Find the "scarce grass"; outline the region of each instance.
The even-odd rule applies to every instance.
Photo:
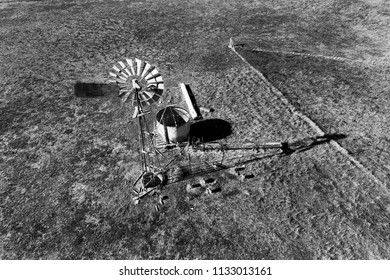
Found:
[[[265,77],[283,93],[295,107],[311,118],[327,133],[344,133],[349,136],[340,142],[350,153],[365,165],[381,180],[387,184],[390,170],[388,164],[390,143],[388,137],[389,131],[387,123],[389,116],[387,108],[389,104],[387,90],[389,86],[387,77],[388,67],[388,53],[386,44],[382,43],[387,34],[384,28],[389,21],[388,17],[384,16],[388,10],[388,5],[381,6],[377,4],[343,1],[339,3],[330,3],[324,7],[318,6],[316,12],[309,12],[304,16],[298,14],[300,21],[288,22],[288,29],[281,36],[288,38],[290,31],[295,37],[290,41],[308,44],[304,49],[287,45],[277,46],[274,54],[271,47],[268,52],[255,51],[257,43],[249,39],[249,45],[240,50],[250,63],[265,75]],[[284,54],[276,52],[286,50],[312,54],[330,54],[347,58],[343,61],[321,58]],[[309,25],[310,29],[300,28],[295,30],[294,23],[301,25]],[[282,23],[270,20],[276,28]],[[322,49],[317,49],[320,44]]]
[[[222,191],[211,195],[203,194],[191,195],[186,192],[186,183],[199,182],[200,176],[165,187],[163,193],[169,197],[159,212],[155,212],[156,198],[152,196],[136,207],[131,201],[132,195],[131,184],[139,173],[136,124],[131,121],[132,109],[122,105],[114,95],[101,98],[79,99],[73,95],[73,86],[77,81],[107,83],[109,68],[122,57],[139,57],[155,64],[163,75],[167,89],[165,97],[174,100],[179,95],[177,84],[183,82],[190,83],[199,105],[214,108],[215,112],[204,117],[224,120],[232,124],[232,134],[220,142],[236,146],[264,141],[296,141],[313,135],[309,127],[289,112],[251,70],[226,48],[230,37],[252,38],[255,43],[261,36],[262,24],[279,23],[264,39],[261,47],[281,46],[289,40],[279,41],[292,24],[299,23],[310,3],[317,3],[316,10],[328,8],[334,1],[278,1],[280,8],[276,8],[274,1],[250,1],[243,3],[232,1],[180,1],[87,3],[73,1],[72,5],[53,5],[49,2],[6,8],[1,11],[0,47],[1,51],[0,91],[0,209],[1,259],[385,259],[389,258],[389,197],[346,159],[325,143],[287,156],[264,157],[241,151],[226,152],[224,163],[241,163],[249,159],[244,172],[256,176],[242,182],[228,170],[202,175],[216,180]],[[361,82],[361,76],[370,81],[372,72],[361,71],[353,65],[313,61],[304,63],[293,57],[267,56],[249,51],[244,53],[294,104],[321,124],[336,127],[335,131],[349,135],[344,141],[350,141],[354,134],[348,128],[349,114],[339,115],[333,111],[339,99],[350,104],[348,113],[371,112],[375,109],[362,109],[350,95],[350,89],[345,89],[337,96],[330,83],[331,77],[345,87],[369,89],[369,84]],[[341,45],[344,29],[330,30],[329,41]],[[290,44],[310,48],[310,39],[289,38]],[[219,152],[211,152],[199,160],[219,160],[224,156]],[[327,107],[321,107],[316,88],[321,88]],[[317,22],[325,27],[331,23],[324,15]],[[306,80],[304,92],[293,81],[293,77],[302,84]],[[364,103],[371,100],[368,93],[361,93]],[[367,167],[379,174],[382,170],[366,163]],[[305,103],[298,97],[300,92],[310,102]],[[350,1],[337,1],[352,9]],[[300,66],[302,74],[298,80],[295,75]],[[309,75],[314,78],[315,85],[310,86]],[[363,127],[355,125],[356,130],[363,131]],[[285,76],[278,76],[280,71],[286,71]],[[312,110],[322,108],[314,116]],[[287,86],[281,89],[280,79]],[[283,16],[288,9],[291,15]],[[346,50],[336,50],[340,55]],[[328,44],[323,47],[326,55]]]

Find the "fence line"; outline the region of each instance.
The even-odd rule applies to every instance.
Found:
[[[307,57],[322,58],[327,59],[340,61],[344,61],[349,60],[346,58],[339,57],[333,56],[329,56],[317,54],[299,53],[298,52],[282,51],[273,50],[260,48],[255,48],[254,51],[264,52],[271,53],[280,54],[291,55]]]
[[[314,131],[320,135],[325,135],[326,133],[311,119],[303,113],[294,107],[282,93],[276,87],[271,84],[259,70],[255,68],[241,55],[236,51],[234,43],[232,39],[230,39],[229,48],[242,60],[256,73],[257,73],[261,80],[265,83],[272,93],[276,95],[283,104],[295,115],[301,119],[309,125]],[[382,188],[385,193],[389,195],[389,191],[385,183],[380,180],[367,168],[360,162],[356,159],[343,147],[335,140],[330,140],[330,145],[336,150],[346,157],[352,163],[368,176],[369,178]]]

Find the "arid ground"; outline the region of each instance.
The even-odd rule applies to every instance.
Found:
[[[385,0],[270,0],[254,1],[212,0],[71,1],[10,1],[0,4],[0,259],[390,259],[390,251],[390,113],[389,73],[390,67],[390,3]],[[180,82],[189,84],[200,106],[215,110],[203,115],[208,124],[229,123],[231,132],[218,134],[222,126],[208,127],[211,134],[222,135],[217,141],[228,146],[241,148],[267,141],[287,141],[297,148],[287,155],[261,150],[191,151],[192,165],[231,166],[198,176],[187,174],[187,180],[169,184],[162,190],[167,199],[157,212],[155,197],[148,197],[136,206],[132,201],[132,184],[139,174],[137,123],[131,118],[132,108],[122,103],[115,92],[107,91],[103,97],[81,98],[74,95],[75,82],[107,84],[110,67],[123,58],[141,58],[156,66],[165,80],[164,104],[178,102]],[[187,193],[186,185],[203,179],[215,179],[217,192]],[[314,138],[320,136],[307,119],[312,121],[335,140],[312,143]],[[233,173],[234,167],[244,165],[242,177]],[[235,41],[237,54],[227,47],[231,37]],[[186,166],[186,160],[179,158],[171,167]]]

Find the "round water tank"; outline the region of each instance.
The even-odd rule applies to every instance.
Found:
[[[162,139],[167,143],[180,143],[188,140],[188,138],[190,131],[190,116],[188,112],[182,108],[174,106],[169,106],[159,111],[156,115],[157,125],[157,130]]]

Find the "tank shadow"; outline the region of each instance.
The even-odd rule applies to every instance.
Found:
[[[206,120],[201,120],[191,124],[190,133],[192,138],[198,138],[204,143],[218,140],[228,137],[232,132],[232,128],[230,123],[221,119],[204,119]]]

